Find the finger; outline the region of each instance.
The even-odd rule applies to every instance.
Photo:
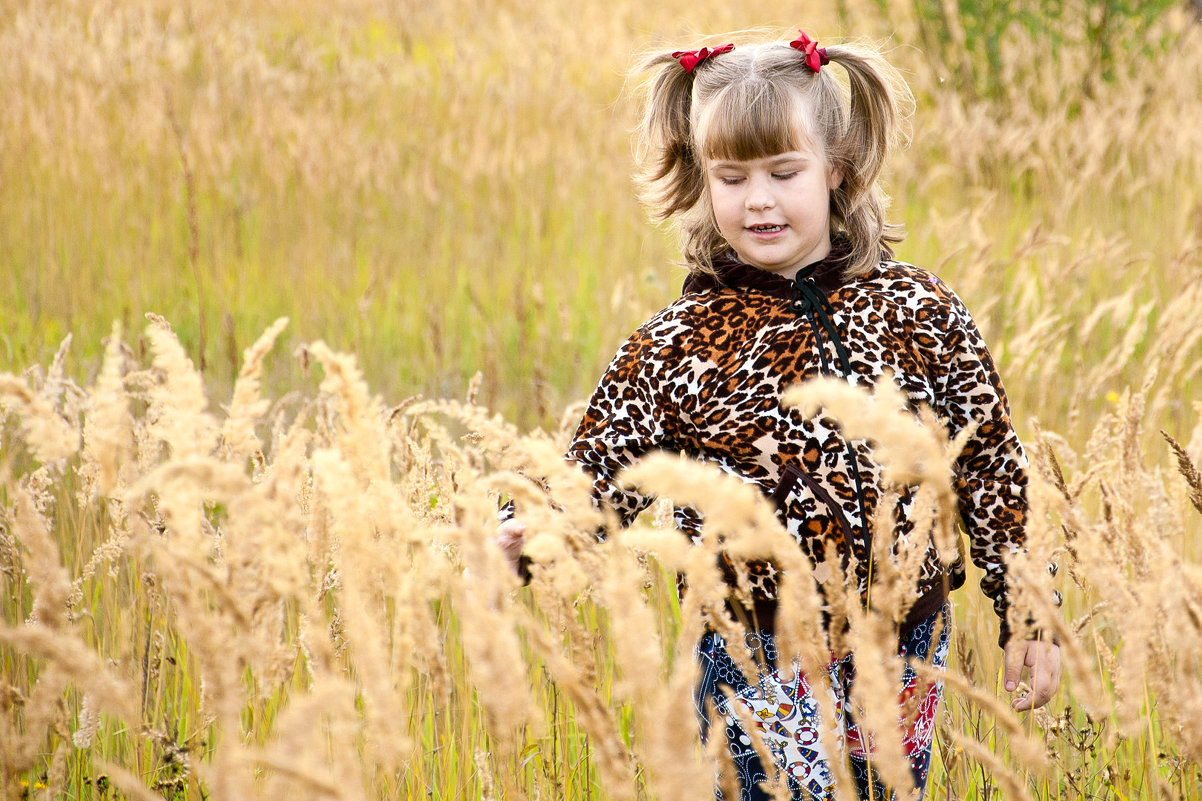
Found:
[[[1006,692],[1012,692],[1017,688],[1027,651],[1027,645],[1024,641],[1011,641],[1004,647],[1004,665],[1003,682]]]
[[[1012,708],[1019,712],[1042,707],[1050,701],[1059,685],[1060,671],[1059,647],[1051,643],[1031,642],[1026,646],[1024,662],[1029,669],[1031,689],[1013,702]]]
[[[1035,679],[1033,683],[1031,689],[1017,698],[1011,706],[1016,711],[1026,711],[1045,706],[1053,695],[1055,687],[1050,685],[1045,681]]]
[[[1030,701],[1030,708],[1035,709],[1045,706],[1051,699],[1054,694],[1053,688],[1049,687],[1045,685],[1041,688],[1032,690]]]
[[[1058,688],[1060,676],[1060,668],[1059,649],[1056,645],[1043,644],[1038,653],[1037,662],[1032,679],[1032,708],[1041,707],[1050,701]]]

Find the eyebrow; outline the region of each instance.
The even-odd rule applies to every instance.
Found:
[[[790,153],[772,157],[766,160],[766,166],[770,167],[775,167],[783,164],[813,160],[813,156],[802,153]],[[745,163],[745,160],[732,159],[713,162],[709,168],[710,170],[717,169],[738,167]]]
[[[791,152],[793,153],[782,154],[771,158],[767,160],[767,165],[775,165],[785,163],[801,161],[808,161],[813,159],[813,155],[799,152]]]

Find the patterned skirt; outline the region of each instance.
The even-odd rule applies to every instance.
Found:
[[[711,704],[725,724],[726,736],[740,791],[740,801],[766,801],[770,796],[757,785],[770,778],[730,706],[724,687],[743,708],[745,720],[749,714],[776,763],[772,775],[786,775],[793,798],[827,801],[833,797],[834,778],[820,736],[819,712],[806,678],[797,671],[790,682],[783,682],[774,668],[749,681],[729,655],[723,638],[709,631],[697,647],[703,673],[695,698],[704,741],[708,735],[707,706]],[[848,701],[854,676],[853,655],[829,663],[828,672],[839,742],[861,799],[882,799],[892,797],[882,786],[871,767],[869,738],[850,717]],[[903,743],[920,797],[926,781],[942,683],[923,688],[909,665],[899,679],[899,725],[903,725]],[[946,605],[906,635],[898,644],[898,655],[925,660],[935,666],[945,666],[950,642],[950,605]],[[775,638],[770,632],[752,631],[747,634],[747,647],[755,664],[775,666],[777,657]],[[902,721],[901,704],[911,708],[917,703],[917,714]],[[914,694],[922,690],[923,698],[914,701]],[[932,642],[937,629],[938,641]]]

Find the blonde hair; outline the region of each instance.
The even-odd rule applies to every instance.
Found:
[[[830,193],[831,235],[844,234],[850,246],[844,273],[848,278],[869,273],[904,237],[901,227],[885,221],[888,198],[877,182],[888,152],[903,138],[902,125],[913,106],[913,96],[900,75],[875,48],[865,45],[837,45],[826,48],[830,62],[844,68],[846,84],[827,66],[816,73],[806,66],[804,53],[783,42],[737,45],[734,50],[704,59],[690,74],[671,53],[661,52],[646,57],[637,72],[651,72],[639,134],[640,190],[658,220],[677,219],[686,264],[695,271],[712,273],[713,258],[729,248],[716,225],[704,175],[705,158],[755,159],[821,143],[830,169],[842,171],[842,183]]]

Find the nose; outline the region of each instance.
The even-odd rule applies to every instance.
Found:
[[[766,177],[758,176],[751,176],[748,181],[745,208],[750,211],[760,211],[770,209],[775,206],[775,199],[771,189],[770,181]]]

